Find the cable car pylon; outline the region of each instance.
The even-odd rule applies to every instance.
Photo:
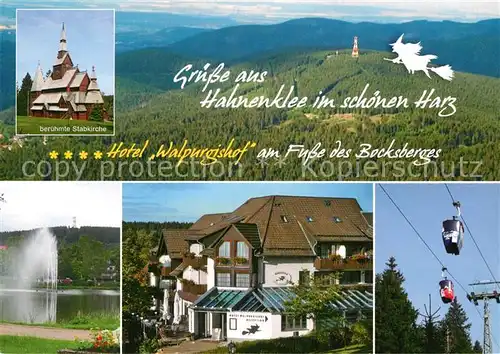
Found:
[[[500,304],[500,294],[496,289],[491,292],[484,292],[478,293],[472,292],[467,295],[468,300],[478,306],[481,299],[484,303],[484,310],[483,317],[484,321],[483,340],[483,354],[493,354],[492,339],[490,321],[491,314],[489,308],[489,300],[496,300],[496,304]],[[480,282],[476,283],[469,284],[470,286],[481,285],[493,285],[497,286],[500,285],[500,282]]]

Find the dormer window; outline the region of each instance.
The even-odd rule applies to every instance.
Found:
[[[226,241],[220,245],[218,252],[218,255],[219,257],[228,258],[230,257],[230,242]]]
[[[339,223],[343,221],[342,220],[340,217],[336,216],[335,217],[334,215],[333,220],[335,223]]]
[[[326,207],[330,207],[331,205],[331,200],[324,200],[324,203]]]
[[[286,216],[285,215],[281,215],[280,217],[282,222],[287,223],[288,223],[288,220]]]
[[[306,218],[307,222],[313,222],[313,218],[311,216],[307,216]]]

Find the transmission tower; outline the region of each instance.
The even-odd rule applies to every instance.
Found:
[[[467,296],[468,300],[474,303],[474,305],[478,306],[481,299],[484,303],[484,312],[483,317],[484,321],[483,342],[483,353],[488,354],[493,353],[492,341],[490,321],[491,314],[489,308],[489,300],[496,300],[496,304],[500,304],[500,293],[496,290],[490,291],[485,291],[478,293],[472,292]],[[476,286],[493,285],[497,286],[500,285],[500,282],[480,282],[476,283],[468,284],[471,286]]]

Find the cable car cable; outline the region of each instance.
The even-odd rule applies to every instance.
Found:
[[[466,222],[466,221],[462,213],[460,213],[460,216],[469,234],[479,253],[495,282],[497,282],[496,278],[484,256],[481,250],[472,234],[472,233]],[[454,204],[454,206],[457,202],[453,196],[447,184],[445,182],[445,186],[451,199]],[[496,284],[497,289],[498,288],[498,284]]]
[[[392,198],[387,191],[381,184],[377,184],[383,191],[394,206],[400,213],[417,235],[431,253],[442,266],[446,271],[466,294],[469,295],[468,291],[465,288],[448,270],[443,263],[430,247],[413,225],[409,219],[406,216],[401,209],[397,204]],[[477,306],[473,306],[481,320],[484,320],[484,317],[479,310]],[[494,335],[491,335],[493,341],[499,346]]]
[[[380,184],[377,185],[383,190],[383,191],[395,207],[400,213],[413,230],[431,253],[445,270],[450,276],[459,286],[468,296],[469,294],[468,292],[465,288],[449,271],[444,264],[427,243],[413,225],[400,208],[388,193],[384,187]]]

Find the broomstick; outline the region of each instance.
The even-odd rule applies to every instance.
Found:
[[[448,81],[451,81],[454,76],[454,71],[453,71],[451,66],[449,65],[443,65],[445,66],[435,67],[428,67],[427,69],[431,70],[432,71],[442,78]],[[384,60],[392,62],[397,64],[401,64],[402,62],[400,58],[399,57],[394,59],[383,58]]]
[[[452,66],[446,65],[445,66],[435,67],[430,67],[429,69],[438,75],[442,78],[446,80],[451,81],[454,76],[454,72],[451,67]]]

